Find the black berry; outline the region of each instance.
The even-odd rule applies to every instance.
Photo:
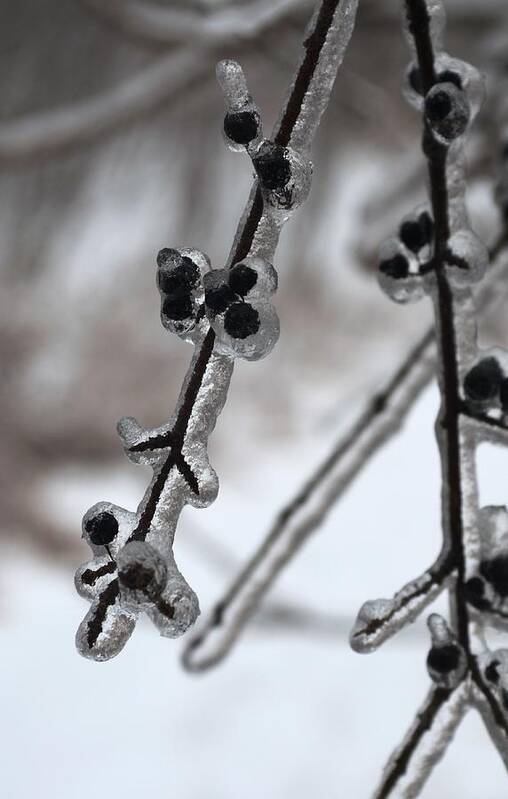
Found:
[[[280,145],[270,143],[252,160],[256,171],[263,186],[270,190],[280,190],[284,188],[288,182],[291,176],[291,169],[285,148]]]
[[[471,369],[467,374],[464,380],[464,391],[467,398],[473,401],[482,403],[494,400],[498,394],[502,377],[501,369],[497,360],[493,356],[482,360]]]
[[[482,575],[492,586],[498,595],[504,597],[508,596],[508,555],[501,555],[489,560],[483,561],[480,565],[480,571]]]
[[[174,321],[182,321],[189,318],[193,315],[193,304],[191,296],[189,292],[183,290],[178,292],[172,293],[165,297],[162,306],[162,312],[164,316]]]
[[[236,264],[231,270],[229,276],[229,285],[233,292],[238,295],[244,297],[257,283],[258,276],[255,270],[248,266],[243,264]]]
[[[494,684],[498,684],[500,677],[499,672],[499,668],[500,662],[494,659],[487,667],[485,670],[485,678]]]
[[[138,563],[131,563],[122,569],[120,569],[118,575],[121,583],[131,590],[145,590],[150,584],[154,578],[154,570]]]
[[[420,214],[419,219],[405,221],[401,226],[399,235],[401,240],[406,247],[413,252],[417,253],[425,246],[431,242],[433,231],[433,222],[429,214],[425,211]]]
[[[260,129],[260,118],[258,113],[254,111],[245,111],[241,112],[228,113],[224,120],[224,130],[227,137],[231,140],[242,145],[246,145],[252,141],[258,136]]]
[[[93,517],[88,519],[85,525],[86,532],[89,534],[90,540],[94,545],[102,546],[110,544],[114,539],[118,532],[118,522],[114,515],[110,512],[104,511]]]
[[[224,326],[227,333],[234,338],[243,339],[258,332],[260,325],[259,314],[250,304],[243,302],[236,302],[229,307],[225,315],[224,322]]]
[[[460,650],[455,644],[447,644],[440,646],[431,648],[427,658],[427,664],[428,668],[440,674],[446,674],[456,669],[459,664],[460,658]]]
[[[160,267],[176,266],[182,262],[182,257],[180,253],[176,250],[171,248],[164,248],[159,251],[157,258],[157,265]]]
[[[485,590],[484,581],[479,577],[472,577],[464,585],[466,601],[474,607],[480,610],[486,610],[491,606],[488,600],[484,598]]]
[[[466,94],[451,82],[435,84],[426,95],[425,102],[425,110],[426,116],[433,130],[446,140],[453,140],[464,132],[468,124],[470,112]]]
[[[235,294],[228,285],[223,284],[205,290],[205,302],[208,308],[216,315],[224,312],[236,299]]]
[[[187,257],[181,259],[181,263],[177,267],[170,271],[159,269],[158,274],[158,281],[159,289],[164,293],[168,294],[185,291],[190,291],[198,285],[200,278],[200,273],[198,267]]]
[[[409,272],[409,264],[407,259],[403,254],[399,253],[391,257],[380,262],[379,267],[380,271],[387,276],[396,279],[401,279],[407,277]]]

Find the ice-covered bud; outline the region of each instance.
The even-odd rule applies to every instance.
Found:
[[[450,237],[445,257],[445,264],[449,275],[452,281],[457,287],[470,286],[483,278],[488,266],[488,251],[484,244],[471,230],[461,229]]]
[[[157,255],[157,284],[161,297],[161,320],[164,327],[182,337],[191,340],[199,330],[200,308],[204,298],[203,277],[209,269],[210,265],[207,256],[197,250],[188,248],[182,249],[163,248]]]
[[[274,208],[283,212],[289,212],[300,206],[306,198],[310,189],[312,174],[312,166],[310,162],[290,147],[285,147],[265,139],[259,146],[252,158],[254,167],[259,180],[265,201]]]
[[[279,337],[279,323],[277,314],[269,299],[277,287],[277,274],[272,264],[257,256],[252,256],[233,266],[231,270],[213,270],[205,276],[205,310],[217,337],[216,350],[232,357],[240,357],[250,360],[260,359],[270,352]]]
[[[423,101],[423,88],[420,73],[417,65],[413,62],[409,66],[406,72],[405,81],[405,92],[410,103],[420,109]],[[463,89],[463,85],[459,69],[456,71],[449,67],[444,67],[438,73],[437,77],[438,83],[451,83],[459,89]]]
[[[494,357],[484,357],[475,364],[466,374],[463,385],[465,397],[473,403],[483,406],[493,405],[496,401],[499,395],[500,385],[503,378],[503,374],[498,360]]]
[[[473,576],[466,581],[464,585],[464,590],[466,601],[476,609],[481,611],[485,611],[491,607],[491,598],[489,597],[489,593],[486,589],[485,581],[480,576]]]
[[[434,133],[443,143],[448,143],[462,135],[466,130],[470,116],[469,105],[466,94],[452,82],[436,83],[425,96],[425,115]]]
[[[130,541],[119,552],[117,558],[118,576],[122,601],[136,605],[152,601],[161,594],[167,584],[167,567],[164,559],[156,549],[146,542],[142,541]]]
[[[381,287],[390,298],[399,303],[415,302],[425,295],[424,277],[419,273],[419,264],[415,255],[403,245],[399,239],[391,238],[384,242],[379,252],[379,282]]]
[[[467,664],[465,653],[443,618],[438,614],[431,614],[428,619],[428,625],[431,636],[432,645],[427,657],[427,669],[431,678],[437,685],[449,689],[456,687],[466,674]]]
[[[224,121],[224,135],[230,149],[237,151],[249,149],[259,143],[262,136],[262,124],[260,114],[249,93],[245,76],[241,67],[237,62],[230,60],[225,60],[218,63],[216,70],[217,78],[223,92],[228,109]]]
[[[434,224],[431,215],[427,209],[417,209],[414,213],[405,218],[402,222],[399,231],[399,238],[407,249],[416,254],[420,253],[424,248],[429,246],[432,242],[434,231]]]
[[[508,649],[499,649],[495,651],[482,653],[479,658],[479,664],[481,673],[490,686],[498,695],[504,710],[508,711]]]
[[[179,574],[175,579],[170,576],[163,592],[152,604],[147,607],[147,613],[157,627],[162,636],[173,638],[183,635],[196,620],[200,613],[199,603],[196,595]]]

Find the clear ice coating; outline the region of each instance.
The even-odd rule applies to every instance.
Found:
[[[127,456],[132,462],[151,466],[153,477],[136,512],[131,512],[103,501],[92,507],[83,518],[83,536],[92,550],[93,558],[78,569],[75,581],[78,592],[92,604],[78,630],[75,642],[81,655],[100,661],[116,656],[130,636],[140,613],[145,612],[163,636],[173,638],[184,634],[199,615],[198,599],[178,569],[173,554],[173,543],[179,515],[185,504],[206,508],[218,496],[218,478],[208,459],[207,444],[227,397],[235,357],[253,361],[267,356],[279,338],[279,321],[272,299],[278,284],[277,273],[270,260],[274,253],[281,226],[308,193],[312,169],[305,155],[262,138],[261,116],[250,95],[242,69],[233,61],[221,62],[216,71],[228,106],[223,132],[230,145],[251,155],[263,197],[263,211],[252,240],[251,253],[230,263],[228,268],[212,269],[208,256],[194,248],[163,248],[157,256],[157,285],[161,299],[161,322],[166,329],[194,345],[194,354],[173,417],[159,428],[146,430],[132,416],[121,419],[117,427]]]
[[[442,512],[443,546],[435,562],[420,577],[408,583],[390,599],[370,600],[361,607],[351,634],[351,644],[357,652],[370,652],[412,620],[445,588],[450,592],[450,623],[436,613],[427,619],[432,642],[427,658],[427,670],[435,686],[399,749],[389,762],[376,797],[417,797],[432,767],[445,750],[465,710],[476,705],[503,760],[508,767],[508,659],[506,649],[490,653],[484,632],[489,625],[508,630],[508,510],[504,507],[479,507],[476,470],[476,448],[484,439],[508,444],[508,353],[498,348],[482,351],[478,347],[472,286],[484,277],[488,264],[488,251],[471,229],[465,202],[464,138],[483,100],[483,82],[476,69],[443,53],[444,13],[439,0],[406,0],[406,33],[415,58],[406,73],[405,90],[410,102],[423,114],[423,149],[429,168],[431,207],[419,208],[403,220],[396,235],[385,243],[380,251],[379,280],[384,291],[397,302],[413,301],[428,293],[433,302],[438,350],[438,379],[442,402],[435,430],[442,463]]]

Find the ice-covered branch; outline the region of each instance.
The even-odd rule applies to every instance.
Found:
[[[246,39],[253,37],[266,28],[276,23],[294,10],[312,4],[307,0],[252,0],[248,3],[232,4],[205,12],[175,4],[166,7],[142,0],[80,0],[83,4],[127,34],[152,42],[160,43],[183,42],[198,42],[207,45],[221,44],[225,38]]]
[[[139,614],[146,611],[163,636],[176,637],[186,631],[199,614],[198,599],[176,567],[172,547],[179,515],[185,503],[204,508],[216,499],[218,479],[208,460],[207,444],[226,399],[235,357],[253,360],[266,356],[278,339],[278,318],[271,299],[277,287],[277,273],[267,259],[273,258],[282,226],[305,196],[311,176],[307,153],[353,29],[357,0],[321,0],[316,9],[304,42],[304,54],[272,140],[262,139],[259,114],[253,104],[241,68],[233,62],[222,62],[217,70],[227,103],[224,132],[233,149],[243,149],[251,158],[258,177],[239,227],[226,269],[211,269],[207,257],[196,249],[161,249],[157,258],[157,283],[161,298],[161,320],[165,328],[194,344],[194,353],[174,414],[168,423],[155,430],[145,431],[131,416],[120,421],[119,432],[129,459],[152,466],[153,478],[135,514],[108,503],[98,503],[85,514],[82,531],[93,552],[93,559],[78,570],[75,583],[79,592],[93,603],[77,634],[77,646],[82,655],[103,661],[120,652],[132,632]]]
[[[444,568],[433,569],[388,602],[367,603],[361,610],[351,640],[358,651],[369,651],[408,620],[412,620],[441,587],[450,589],[451,625],[434,613],[429,619],[432,643],[427,660],[428,673],[437,686],[400,748],[390,762],[377,797],[416,797],[436,762],[444,752],[465,709],[476,701],[479,705],[497,745],[507,763],[508,652],[490,653],[482,634],[485,623],[502,624],[508,598],[508,511],[504,508],[478,507],[475,453],[482,438],[492,438],[498,420],[504,421],[505,396],[508,404],[508,352],[478,352],[472,285],[483,279],[488,265],[488,253],[470,227],[465,204],[464,137],[483,100],[483,86],[479,74],[469,65],[449,57],[443,50],[444,10],[440,0],[405,0],[407,35],[415,56],[407,75],[407,95],[413,105],[423,113],[423,151],[427,162],[430,206],[418,208],[403,221],[396,236],[382,246],[379,269],[381,287],[397,302],[416,301],[427,293],[433,301],[436,331],[438,374],[441,404],[435,430],[442,466],[442,523]],[[440,720],[440,710],[448,704],[447,692],[454,690],[460,702]],[[423,736],[427,742],[427,754],[410,767],[410,762]]]
[[[432,688],[400,746],[395,750],[386,767],[380,784],[373,795],[373,799],[384,799],[395,795],[404,799],[412,799],[418,796],[427,776],[445,752],[449,742],[467,710],[468,692],[467,685],[463,683],[452,692],[438,687]]]
[[[369,401],[368,405],[339,439],[329,454],[298,492],[279,512],[272,527],[226,591],[203,620],[195,634],[191,635],[184,654],[184,665],[192,670],[203,670],[218,663],[228,654],[279,575],[298,553],[309,538],[320,526],[333,506],[341,497],[355,478],[387,440],[400,431],[414,402],[435,373],[436,357],[434,330],[431,326],[396,369],[384,388]],[[508,290],[508,255],[501,245],[505,244],[504,234],[492,248],[492,254],[496,259],[478,293],[478,307],[485,311],[506,298]]]

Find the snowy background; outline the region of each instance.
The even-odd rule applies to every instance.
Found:
[[[430,563],[439,547],[439,471],[433,429],[438,400],[434,387],[420,397],[403,432],[373,459],[318,533],[288,569],[259,616],[224,664],[201,677],[185,675],[179,661],[183,643],[160,639],[142,622],[123,653],[113,662],[97,664],[80,659],[74,649],[74,632],[87,606],[73,591],[73,573],[88,553],[79,536],[82,513],[100,498],[134,509],[147,483],[147,472],[126,462],[114,430],[117,418],[131,413],[147,426],[158,426],[172,410],[191,350],[160,326],[153,258],[162,245],[190,245],[203,249],[219,267],[226,257],[251,180],[249,161],[226,151],[220,133],[223,108],[212,70],[218,57],[240,58],[270,129],[296,61],[310,3],[287,3],[288,11],[260,33],[215,44],[199,39],[157,44],[119,30],[80,0],[0,0],[0,259],[0,350],[2,358],[0,481],[0,679],[2,796],[15,799],[106,796],[200,799],[300,799],[307,796],[368,798],[390,751],[399,742],[428,688],[424,659],[428,646],[424,618],[369,657],[352,653],[346,638],[363,600],[391,594]],[[185,510],[177,536],[175,556],[206,611],[257,545],[276,514],[427,325],[431,312],[425,303],[403,309],[391,305],[378,290],[374,276],[376,246],[424,194],[417,119],[401,99],[400,86],[407,56],[397,20],[397,4],[364,0],[348,56],[314,148],[315,176],[310,200],[284,232],[279,250],[281,341],[269,359],[258,364],[237,364],[228,403],[211,442],[211,459],[222,481],[218,500],[208,511]],[[499,111],[508,62],[508,12],[503,2],[450,2],[449,49],[484,69],[491,94],[471,145],[469,201],[476,229],[491,243],[501,224],[491,196],[503,126]],[[52,111],[71,108],[70,118],[94,99],[128,84],[178,47],[191,54],[199,76],[135,112],[63,147],[24,145]],[[426,799],[504,799],[507,776],[476,713],[471,712],[422,795]],[[482,502],[506,503],[506,452],[483,448],[479,464]],[[503,313],[482,323],[482,342],[506,344],[508,334]],[[270,602],[294,609],[287,620],[270,611]],[[185,7],[210,13],[209,3],[194,1]]]

